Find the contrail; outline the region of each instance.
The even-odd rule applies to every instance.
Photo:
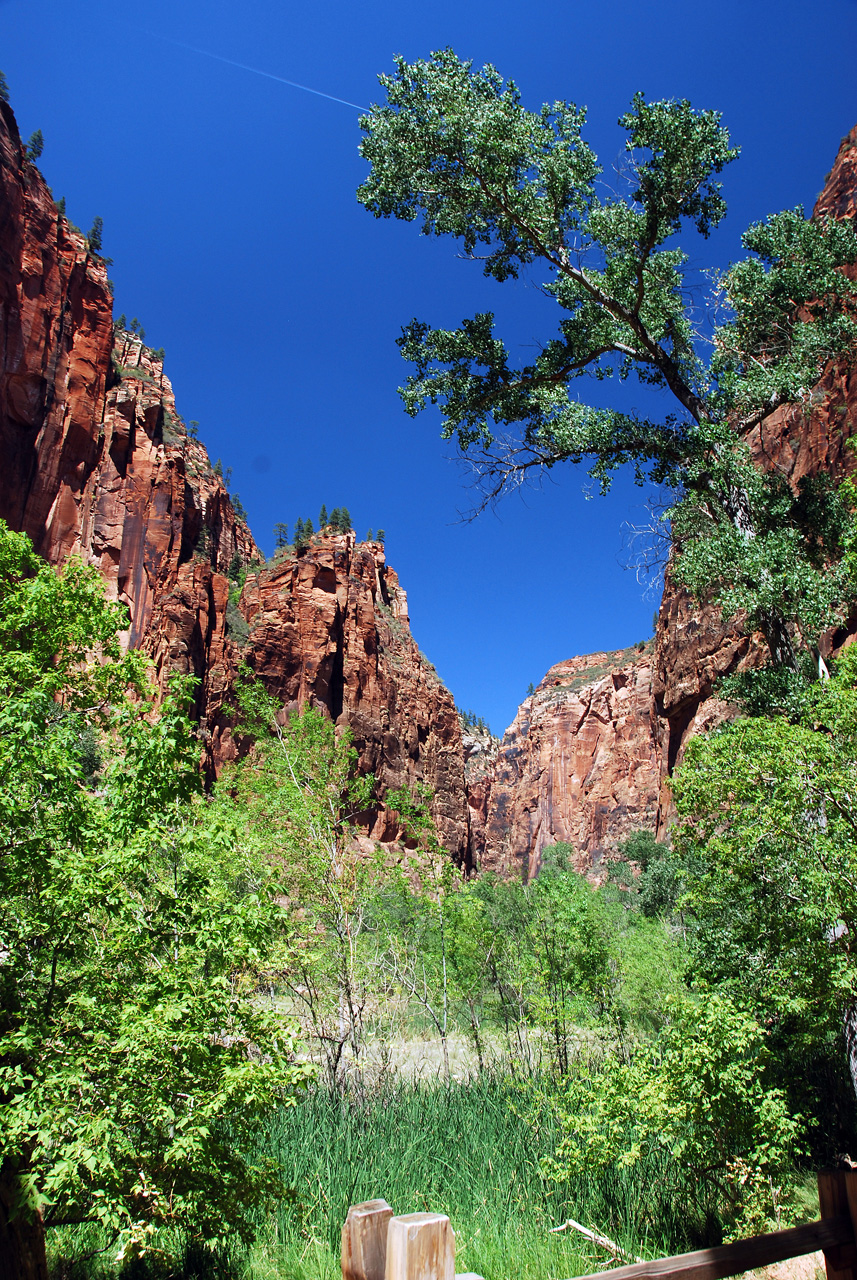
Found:
[[[265,71],[174,39],[162,34],[151,31],[147,33],[155,38],[160,39],[179,47],[261,76],[320,97],[351,107],[359,111],[367,111],[371,109],[274,74]]]

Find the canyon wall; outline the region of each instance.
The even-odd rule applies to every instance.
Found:
[[[714,692],[719,677],[760,660],[759,641],[725,625],[717,609],[699,607],[667,576],[654,643],[557,662],[522,706],[502,741],[462,731],[453,701],[410,634],[406,597],[380,545],[328,532],[300,553],[284,553],[267,565],[202,445],[181,419],[161,360],[132,333],[115,330],[106,264],[58,210],[37,168],[26,158],[10,108],[0,105],[0,517],[29,534],[39,552],[56,565],[75,554],[99,568],[109,594],[129,608],[126,643],[147,652],[162,685],[173,671],[198,677],[196,713],[209,772],[237,751],[228,707],[239,664],[247,662],[287,712],[311,701],[352,732],[362,770],[376,774],[379,791],[424,780],[432,789],[439,833],[458,863],[511,875],[535,875],[544,846],[559,840],[573,845],[577,869],[590,869],[636,827],[663,833],[671,815],[667,781],[691,736],[730,713]],[[832,367],[804,405],[771,415],[748,440],[759,465],[780,470],[794,483],[820,469],[840,477],[854,467],[848,443],[857,422],[857,371]],[[815,210],[816,216],[854,217],[857,212],[857,128],[844,140]],[[367,836],[389,842],[401,835],[394,817],[380,803],[366,819]]]
[[[604,848],[612,848],[636,828],[656,825],[659,784],[658,728],[652,704],[652,643],[623,651],[577,657],[554,665],[523,705],[490,760],[468,762],[473,857],[479,866],[505,876],[536,875],[544,846],[562,841],[575,847],[574,867],[581,872],[597,864]]]
[[[314,546],[266,567],[245,521],[237,515],[223,479],[214,473],[205,448],[182,422],[161,360],[132,333],[114,330],[107,265],[59,211],[39,171],[26,157],[10,107],[0,105],[0,514],[13,528],[27,532],[39,553],[56,565],[74,554],[100,569],[109,595],[129,608],[126,643],[149,654],[161,686],[173,671],[198,677],[196,712],[210,772],[235,751],[231,718],[224,712],[239,664],[246,660],[287,711],[310,702],[325,708],[338,725],[350,727],[363,769],[375,772],[379,791],[422,780],[432,788],[439,832],[457,862],[468,862],[469,832],[461,732],[453,700],[410,635],[406,599],[379,543],[356,544],[353,534],[319,537]],[[400,832],[381,804],[367,819],[367,832],[377,839],[394,839]]]
[[[534,874],[544,845],[561,840],[575,846],[577,869],[590,869],[636,827],[664,837],[673,813],[668,781],[690,738],[734,713],[715,693],[719,678],[764,661],[762,640],[724,622],[719,608],[701,606],[676,585],[668,565],[653,651],[633,659],[631,651],[578,658],[553,666],[490,755],[467,763],[472,845],[477,863],[505,874]],[[805,404],[774,412],[746,439],[759,466],[780,471],[794,486],[805,476],[824,471],[839,479],[855,470],[855,458],[850,442],[857,430],[857,368],[841,365],[830,367]],[[815,217],[853,218],[857,213],[857,126],[845,138],[813,212]],[[827,654],[857,630],[856,626],[825,638],[821,647]]]

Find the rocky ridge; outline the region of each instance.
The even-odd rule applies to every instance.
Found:
[[[379,543],[357,544],[353,535],[318,537],[312,547],[268,567],[203,447],[181,420],[162,362],[134,333],[114,330],[107,266],[58,209],[39,171],[26,157],[10,107],[0,102],[0,444],[0,517],[31,537],[38,552],[55,565],[75,554],[100,569],[109,596],[129,607],[126,643],[150,655],[161,686],[173,672],[197,676],[196,708],[210,770],[235,752],[230,717],[225,710],[240,662],[247,661],[288,710],[310,702],[325,707],[338,725],[350,727],[363,769],[375,772],[379,790],[424,780],[435,793],[434,810],[441,835],[457,861],[468,862],[468,821],[460,727],[453,700],[410,635],[406,599]],[[399,828],[381,804],[367,818],[367,832],[377,839],[395,839]]]
[[[479,777],[469,778],[473,856],[479,866],[505,876],[534,876],[538,871],[544,846],[558,842],[569,843],[577,851],[573,862],[578,871],[589,870],[600,861],[601,853],[640,827],[656,828],[660,777],[659,727],[652,707],[653,642],[622,651],[577,657],[555,664],[524,703],[497,748],[495,758]]]
[[[629,662],[626,653],[575,658],[551,668],[533,696],[523,703],[497,751],[495,763],[470,782],[472,843],[476,862],[506,874],[534,874],[544,845],[561,839],[576,847],[578,870],[591,868],[606,847],[612,849],[634,828],[645,828],[663,837],[673,814],[668,780],[692,736],[718,723],[733,712],[715,691],[718,679],[764,660],[762,637],[745,635],[739,627],[725,624],[718,607],[701,607],[678,586],[668,565],[653,650]],[[856,469],[851,441],[857,430],[857,368],[834,364],[803,404],[772,413],[747,439],[759,467],[779,470],[795,487],[803,477],[825,471],[838,480]],[[812,216],[857,217],[857,125],[843,140]],[[857,632],[857,618],[853,626],[825,638],[822,647],[826,655]]]
[[[10,108],[0,102],[0,480],[0,516],[32,537],[38,551],[54,564],[76,554],[99,568],[111,596],[129,607],[127,643],[149,654],[162,685],[173,671],[198,676],[197,712],[210,770],[235,753],[232,721],[225,710],[240,662],[248,662],[287,711],[313,701],[353,733],[362,770],[375,772],[380,790],[420,780],[431,786],[440,834],[458,862],[512,875],[536,873],[544,845],[560,840],[574,845],[578,869],[589,869],[636,826],[662,832],[671,817],[667,780],[692,735],[730,713],[713,692],[719,677],[760,659],[759,641],[725,625],[717,609],[701,609],[667,576],[654,645],[557,662],[522,706],[502,741],[462,726],[450,696],[411,637],[405,595],[380,545],[328,533],[306,549],[266,564],[224,483],[180,417],[162,362],[133,333],[114,331],[106,264],[58,210],[39,172],[27,158]],[[854,469],[848,444],[857,424],[857,372],[832,367],[804,405],[771,415],[748,440],[761,466],[780,469],[793,483],[821,469],[839,477]],[[852,218],[857,211],[857,127],[844,140],[814,214]],[[366,819],[367,836],[387,842],[400,835],[395,817],[379,805]]]

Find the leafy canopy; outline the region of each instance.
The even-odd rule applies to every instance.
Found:
[[[291,1029],[254,999],[255,974],[282,926],[274,875],[246,854],[234,825],[214,820],[200,794],[197,744],[184,711],[190,689],[180,682],[157,708],[139,655],[121,656],[117,642],[125,610],[106,602],[98,572],[72,560],[59,574],[35,556],[28,541],[0,524],[0,937],[0,1153],[5,1194],[38,1232],[37,1211],[46,1225],[93,1221],[105,1228],[121,1256],[146,1247],[165,1249],[170,1227],[210,1245],[234,1232],[249,1239],[251,1208],[280,1185],[276,1169],[247,1156],[257,1124],[270,1106],[293,1101],[307,1070],[295,1063]]]
[[[737,265],[718,282],[734,316],[715,332],[715,359],[703,362],[685,302],[686,252],[668,243],[689,227],[706,237],[727,211],[717,176],[738,155],[716,111],[694,111],[686,100],[649,103],[639,93],[619,122],[627,134],[629,189],[624,196],[599,195],[600,165],[581,133],[586,111],[564,101],[526,111],[516,87],[489,66],[477,71],[448,49],[411,64],[398,57],[395,76],[380,76],[388,101],[362,118],[362,154],[372,168],[357,197],[375,217],[421,218],[423,234],[454,236],[471,255],[481,248],[484,273],[502,282],[534,262],[550,271],[544,286],[567,314],[534,363],[515,369],[486,312],[453,331],[434,330],[416,321],[404,330],[400,346],[419,367],[402,392],[411,413],[429,401],[442,404],[445,438],[456,435],[462,447],[493,444],[495,426],[522,422],[522,443],[548,460],[593,455],[600,478],[623,461],[650,462],[658,479],[687,463],[694,426],[742,408],[755,417],[807,391],[830,355],[855,343],[856,323],[841,306],[856,290],[838,266],[857,260],[857,240],[847,224],[807,222],[797,210],[777,215],[745,233],[744,244],[755,256]],[[659,424],[582,404],[570,395],[570,384],[585,374],[626,377],[632,370],[645,382],[670,389],[690,422]]]
[[[475,469],[484,505],[540,469],[585,460],[604,490],[617,468],[630,463],[638,479],[670,486],[678,500],[670,513],[680,550],[679,575],[698,595],[713,591],[727,613],[749,608],[748,625],[762,629],[774,664],[798,670],[797,652],[842,615],[843,602],[824,581],[826,568],[842,553],[833,533],[845,510],[832,491],[799,494],[756,475],[746,443],[747,432],[779,405],[806,400],[829,360],[857,352],[856,284],[841,267],[857,262],[857,237],[851,224],[806,220],[800,210],[781,212],[747,229],[742,239],[749,256],[713,278],[717,324],[700,330],[691,307],[687,234],[709,235],[726,213],[719,175],[738,155],[716,111],[695,111],[687,101],[648,102],[638,93],[619,122],[626,133],[627,174],[618,194],[599,182],[601,167],[582,133],[586,113],[571,102],[554,102],[533,113],[522,105],[517,87],[488,66],[478,70],[447,49],[411,64],[398,57],[394,76],[380,76],[387,100],[362,118],[362,153],[371,169],[357,196],[372,215],[420,221],[423,234],[454,237],[495,281],[514,279],[524,267],[543,270],[543,289],[561,309],[556,328],[529,363],[517,364],[486,311],[464,320],[457,329],[435,329],[416,319],[404,327],[398,345],[415,369],[401,390],[408,414],[439,405],[445,439],[454,438]],[[670,411],[658,418],[587,402],[580,379],[626,379],[632,374],[671,397]],[[822,534],[806,530],[808,499],[822,514]]]

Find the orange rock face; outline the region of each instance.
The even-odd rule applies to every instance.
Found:
[[[560,840],[574,846],[582,870],[638,826],[661,832],[669,819],[669,794],[663,785],[692,735],[729,714],[714,692],[719,677],[760,659],[759,643],[724,625],[717,610],[698,607],[667,577],[654,652],[631,650],[558,662],[523,705],[501,744],[483,733],[463,737],[453,701],[410,635],[406,598],[380,544],[356,544],[353,535],[324,535],[310,549],[266,565],[201,444],[184,427],[160,361],[130,332],[114,333],[106,266],[58,211],[38,171],[25,157],[11,110],[0,102],[0,517],[31,536],[38,551],[55,564],[74,554],[99,567],[109,594],[129,607],[128,643],[151,655],[161,685],[173,671],[198,677],[197,712],[211,770],[236,751],[227,706],[240,662],[247,661],[287,711],[312,701],[353,734],[362,770],[376,774],[379,797],[387,788],[424,781],[432,788],[439,833],[458,862],[514,875],[536,873],[544,846]],[[839,477],[854,467],[847,443],[857,421],[857,372],[831,368],[805,406],[773,414],[749,440],[760,465],[779,469],[793,481],[823,469]],[[854,218],[857,208],[857,128],[843,142],[815,214]],[[366,833],[385,842],[401,835],[394,816],[380,803],[366,817]],[[235,569],[250,570],[239,601]]]
[[[692,736],[720,722],[733,711],[714,693],[718,679],[764,660],[762,641],[724,623],[719,608],[702,607],[677,586],[668,568],[653,657],[646,656],[629,667],[618,665],[612,674],[592,672],[618,655],[596,655],[553,666],[533,697],[524,702],[491,763],[468,771],[473,849],[479,863],[509,874],[537,870],[541,848],[559,839],[577,848],[579,870],[591,866],[601,847],[613,847],[636,827],[663,834],[673,814],[667,781]],[[796,486],[803,477],[824,471],[839,479],[856,468],[849,442],[857,431],[857,369],[840,366],[829,368],[807,403],[771,414],[747,440],[760,467],[779,470]],[[844,139],[813,216],[852,218],[857,214],[857,127]],[[843,642],[844,635],[827,637],[828,647]]]
[[[441,834],[457,861],[467,863],[469,837],[460,728],[453,701],[409,634],[406,598],[378,543],[356,546],[353,535],[320,539],[318,547],[249,576],[240,603],[229,573],[261,565],[263,559],[244,521],[237,518],[223,480],[213,472],[205,448],[187,432],[160,361],[131,332],[114,333],[106,266],[58,211],[38,170],[26,160],[11,110],[0,102],[0,451],[0,517],[32,538],[39,553],[57,565],[73,554],[98,567],[110,594],[129,609],[128,644],[151,655],[161,686],[174,671],[199,678],[196,709],[212,769],[233,750],[230,723],[224,712],[240,661],[246,660],[288,708],[314,702],[352,730],[362,769],[375,772],[380,790],[425,780],[435,791],[434,809]],[[367,830],[379,840],[399,835],[394,818],[381,807],[367,817]]]
[[[405,595],[380,543],[357,544],[353,533],[320,537],[318,544],[294,556],[288,556],[247,580],[240,605],[251,630],[242,656],[286,709],[298,709],[307,700],[326,707],[336,724],[350,728],[363,773],[373,773],[384,790],[424,781],[434,790],[434,814],[443,843],[460,863],[467,863],[469,838],[461,733],[453,699],[411,636]],[[383,841],[395,840],[400,833],[395,819],[381,805],[369,820],[368,835]],[[229,750],[225,741],[217,747],[220,754]]]
[[[569,843],[576,851],[576,869],[586,870],[599,860],[601,852],[640,827],[655,828],[659,785],[658,727],[653,714],[652,687],[653,660],[650,650],[633,649],[614,653],[598,653],[555,664],[524,704],[500,745],[494,763],[468,783],[474,799],[472,817],[474,853],[480,866],[505,875],[536,875],[544,846],[559,842]]]

